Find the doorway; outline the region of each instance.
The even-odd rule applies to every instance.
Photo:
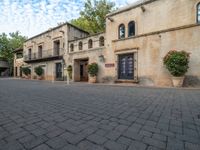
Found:
[[[56,63],[56,68],[55,66],[56,73],[55,71],[56,75],[56,80],[59,81],[63,80],[62,73],[62,63]]]
[[[78,59],[74,60],[74,81],[77,82],[87,82],[88,80],[88,58],[84,58],[86,59]]]
[[[118,56],[119,60],[118,58],[119,61],[118,68],[118,75],[119,79],[132,80],[134,79],[134,55],[133,53],[131,54],[123,54]]]

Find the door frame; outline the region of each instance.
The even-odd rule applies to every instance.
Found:
[[[134,61],[134,53],[129,53],[125,54],[119,54],[118,57],[118,79],[121,80],[134,80],[134,76],[135,72],[134,67],[135,66]],[[133,66],[132,70],[133,68],[133,76],[130,78],[126,77],[128,78],[121,78],[121,74],[120,76],[121,72],[120,73],[121,69],[121,65],[120,67],[121,64],[120,62],[121,60],[120,59],[122,58],[119,58],[124,56],[124,57],[128,56],[132,56],[133,60],[132,59]],[[127,64],[124,65],[126,65],[125,68],[127,71],[128,67],[127,69]]]
[[[60,81],[64,80],[63,79],[63,66],[62,62],[55,62],[55,80]],[[57,76],[57,64],[61,64],[61,71],[60,74],[61,72],[61,77],[59,79]]]
[[[136,48],[134,48],[130,50],[126,50],[122,49],[124,50],[119,50],[115,52],[115,64],[116,62],[115,69],[115,80],[118,81],[125,80],[130,81],[128,80],[138,83],[138,50],[140,49]],[[134,78],[132,80],[128,79],[119,79],[119,72],[118,74],[119,70],[119,55],[128,54],[130,54],[133,53],[134,58],[133,62],[134,60]]]

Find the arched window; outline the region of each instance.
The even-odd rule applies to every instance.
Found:
[[[135,36],[135,23],[136,22],[132,21],[128,24],[128,35],[129,37],[134,36]]]
[[[88,42],[88,46],[89,50],[91,48],[93,48],[93,42],[91,38]]]
[[[81,42],[79,42],[79,50],[82,50],[83,48],[83,43]]]
[[[102,35],[99,39],[99,46],[101,47],[105,45],[104,42],[104,37]]]
[[[73,52],[74,50],[74,44],[70,44],[70,51]]]
[[[197,6],[197,23],[200,23],[200,3],[198,3]]]
[[[119,27],[119,39],[125,38],[125,25],[123,24],[122,23]]]

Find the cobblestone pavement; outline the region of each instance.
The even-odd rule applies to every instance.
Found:
[[[106,86],[98,85],[81,84],[66,85],[62,83],[56,83],[54,84],[46,82],[19,80],[12,80],[2,79],[0,83],[0,150],[200,150],[200,90],[172,89],[159,89],[135,87]]]

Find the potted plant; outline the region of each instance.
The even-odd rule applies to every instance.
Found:
[[[23,67],[22,70],[23,74],[24,74],[26,79],[30,79],[30,76],[31,72],[30,68],[26,67]]]
[[[72,79],[72,66],[70,64],[67,68],[67,72],[68,72],[69,79]]]
[[[42,80],[44,71],[42,67],[40,66],[37,67],[36,66],[34,70],[37,75],[39,80]]]
[[[97,81],[98,68],[98,64],[96,63],[92,63],[88,65],[89,80],[90,83],[96,83]]]
[[[185,74],[188,70],[189,66],[189,62],[190,54],[184,51],[180,51],[172,50],[173,51],[169,51],[165,57],[164,56],[163,62],[166,67],[171,74],[172,76],[172,80],[173,86],[177,87],[181,87],[183,84],[185,76]]]

